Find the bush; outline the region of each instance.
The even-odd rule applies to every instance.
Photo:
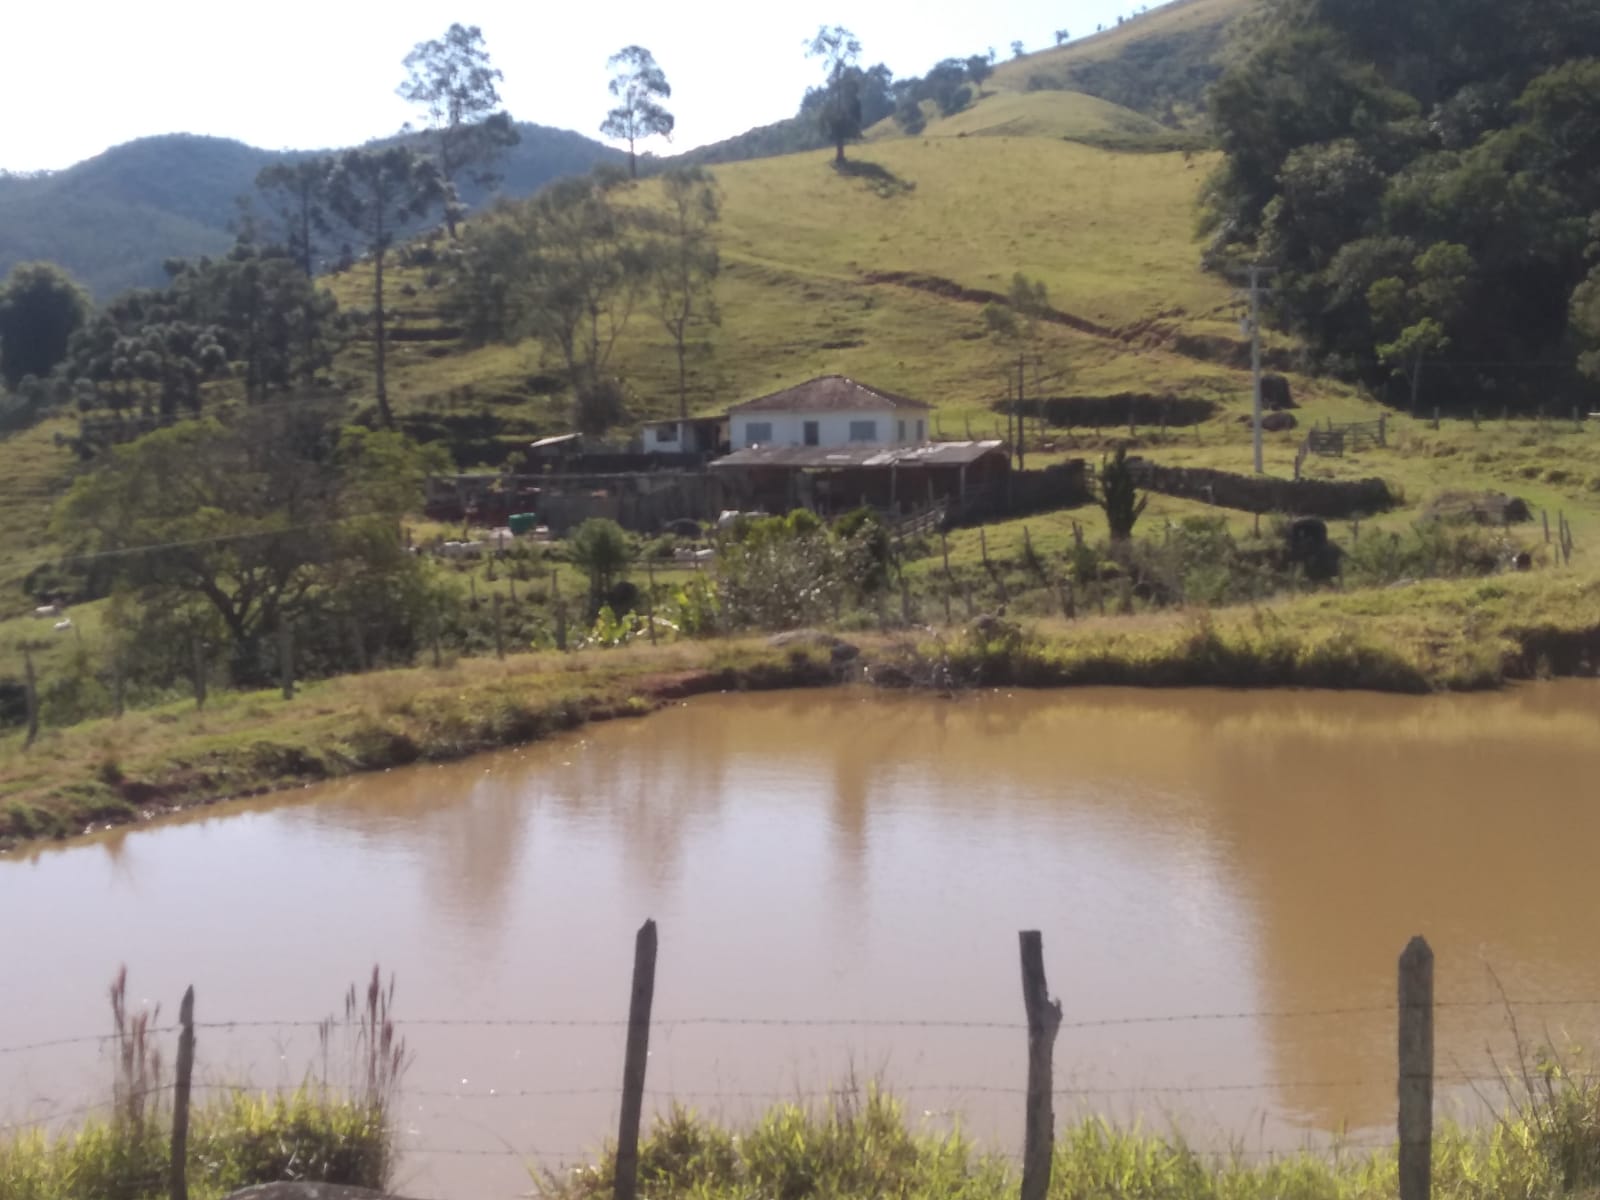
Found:
[[[571,563],[588,574],[590,587],[590,610],[597,613],[610,589],[624,576],[633,553],[627,534],[616,522],[605,518],[590,518],[579,526],[567,541],[566,550]]]

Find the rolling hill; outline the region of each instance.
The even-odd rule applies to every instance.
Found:
[[[31,176],[0,176],[0,277],[18,262],[42,259],[63,264],[101,300],[127,288],[161,283],[163,259],[219,252],[232,243],[229,226],[237,213],[236,199],[253,192],[256,174],[265,166],[313,152],[269,152],[228,139],[174,134],[129,141],[63,171]],[[528,195],[556,177],[586,171],[600,162],[622,161],[621,153],[577,133],[520,123],[521,143],[507,154],[501,165],[505,195]],[[482,193],[467,192],[468,202],[482,201]]]
[[[1228,281],[1201,269],[1194,206],[1216,157],[1208,152],[1113,149],[1087,134],[1117,132],[1140,138],[1171,134],[1148,116],[1084,93],[1026,86],[1027,58],[997,70],[990,96],[912,139],[886,127],[850,152],[851,170],[834,170],[828,149],[714,165],[722,197],[720,306],[724,316],[709,357],[691,361],[691,404],[702,413],[824,373],[843,373],[933,402],[940,434],[995,434],[1014,355],[986,333],[982,310],[1021,271],[1046,284],[1053,313],[1044,330],[1046,369],[1030,390],[1095,408],[1126,397],[1201,399],[1216,405],[1213,417],[1180,433],[1139,429],[1140,451],[1165,461],[1248,470],[1250,379],[1239,327],[1241,299]],[[532,435],[566,431],[570,410],[559,379],[536,343],[465,345],[443,317],[439,276],[414,268],[394,275],[395,328],[390,388],[397,412],[439,427],[455,421],[488,431],[477,443],[501,451]],[[1600,456],[1565,423],[1427,429],[1424,421],[1396,421],[1394,446],[1383,455],[1309,461],[1306,471],[1331,478],[1380,473],[1402,486],[1414,504],[1392,517],[1403,528],[1427,496],[1449,488],[1498,486],[1572,517],[1581,537],[1600,534]],[[51,438],[71,428],[67,417],[0,440],[0,617],[27,603],[16,583],[51,550],[47,514],[78,468]],[[675,407],[675,364],[667,334],[641,310],[618,344],[614,365],[626,382],[629,419],[669,414]],[[1236,0],[1188,0],[1102,35],[1030,58],[1065,71],[1120,55],[1181,21],[1209,29],[1240,11]],[[1307,423],[1376,418],[1381,408],[1352,386],[1290,371],[1301,429],[1268,435],[1267,471],[1289,477]],[[370,356],[357,344],[338,364],[356,409],[371,404]],[[1049,430],[1059,453],[1097,453],[1116,429]],[[366,305],[370,280],[359,267],[328,282],[349,306]],[[137,202],[176,221],[202,223],[160,193],[145,192]],[[1295,343],[1269,334],[1274,362],[1293,365]],[[457,446],[462,466],[497,460]],[[645,198],[658,183],[633,184]]]
[[[312,152],[271,152],[223,138],[170,134],[131,141],[62,171],[37,176],[0,176],[0,277],[18,262],[40,259],[61,263],[103,300],[128,287],[161,283],[163,259],[219,252],[230,243],[237,198],[252,191],[256,172],[270,163]],[[1156,120],[1193,123],[1227,42],[1228,28],[1253,0],[1176,0],[1106,31],[998,65],[978,103],[952,117],[931,119],[928,135],[1056,136],[1119,148],[1169,149],[1184,145]],[[503,195],[525,196],[558,176],[586,171],[600,162],[622,162],[621,152],[574,132],[524,123],[517,126],[523,140],[503,160]],[[792,117],[665,160],[717,164],[794,153],[822,145],[812,123]],[[870,132],[874,141],[899,133],[887,120]],[[478,204],[485,196],[469,190],[466,200]],[[1027,103],[1022,97],[1043,92],[1047,98]]]
[[[998,64],[987,86],[1002,91],[1062,90],[1085,93],[1145,114],[1180,119],[1203,109],[1204,90],[1218,77],[1235,23],[1256,7],[1255,0],[1174,0],[1098,33],[1073,40],[1057,47]]]

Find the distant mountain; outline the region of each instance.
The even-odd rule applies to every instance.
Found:
[[[737,135],[687,151],[671,161],[702,165],[709,165],[785,155],[820,148],[828,144],[813,118],[796,116],[753,128]]]
[[[103,300],[128,287],[161,283],[163,259],[221,252],[230,244],[237,197],[254,192],[253,181],[261,167],[310,152],[269,152],[227,139],[168,134],[130,142],[62,171],[34,176],[0,176],[0,277],[19,261],[44,258],[65,266]],[[1106,132],[1108,113],[1124,126],[1152,117],[1169,127],[1200,125],[1206,87],[1217,77],[1233,29],[1255,0],[1174,0],[1096,34],[997,64],[979,112],[934,125],[929,134],[1039,133],[1050,124],[1058,135],[1103,143],[1168,148],[1161,138],[1137,129]],[[502,195],[526,196],[553,179],[626,159],[621,152],[575,132],[519,123],[522,140],[502,161]],[[670,158],[646,157],[642,165],[649,172],[674,162],[724,163],[813,150],[824,143],[813,121],[794,116]],[[1064,97],[1059,105],[1030,107],[1018,126],[996,93],[1079,92],[1131,111],[1088,110],[1081,96]],[[473,205],[487,198],[470,190],[464,198]],[[897,134],[885,124],[874,137]]]
[[[233,241],[228,227],[237,214],[236,198],[254,192],[254,178],[263,167],[313,152],[269,152],[224,138],[177,134],[137,139],[61,171],[29,176],[0,176],[0,278],[17,262],[42,259],[62,264],[103,300],[129,287],[160,284],[164,259],[222,252]],[[601,162],[624,162],[623,153],[570,131],[523,123],[517,126],[522,139],[500,162],[502,195],[528,195],[554,178],[588,171]],[[486,196],[469,189],[466,201],[479,204]]]

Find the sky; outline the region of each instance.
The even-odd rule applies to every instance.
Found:
[[[710,142],[792,115],[806,88],[820,79],[820,66],[804,56],[802,45],[823,24],[844,24],[862,41],[864,65],[886,62],[897,76],[921,74],[938,59],[995,49],[1003,59],[1016,39],[1032,51],[1052,45],[1059,27],[1078,37],[1137,8],[1130,0],[863,0],[788,5],[774,0],[610,1],[469,0],[449,5],[410,0],[289,0],[249,5],[217,0],[10,0],[0,5],[0,171],[56,170],[138,137],[177,132],[227,136],[267,149],[319,149],[349,145],[393,133],[416,114],[394,93],[403,73],[401,62],[415,43],[440,36],[451,22],[480,25],[493,63],[503,71],[502,98],[514,118],[596,136],[608,104],[606,59],[625,44],[651,49],[671,84],[677,127],[669,153]]]

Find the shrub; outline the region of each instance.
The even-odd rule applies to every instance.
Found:
[[[1131,537],[1134,526],[1148,504],[1148,494],[1139,496],[1132,469],[1128,462],[1126,446],[1119,445],[1110,461],[1103,460],[1099,480],[1097,499],[1106,516],[1110,538],[1114,541],[1126,541]]]
[[[567,553],[573,565],[587,572],[589,578],[591,611],[597,612],[608,592],[625,574],[632,552],[627,535],[617,523],[605,518],[590,518],[579,525],[567,542]]]

